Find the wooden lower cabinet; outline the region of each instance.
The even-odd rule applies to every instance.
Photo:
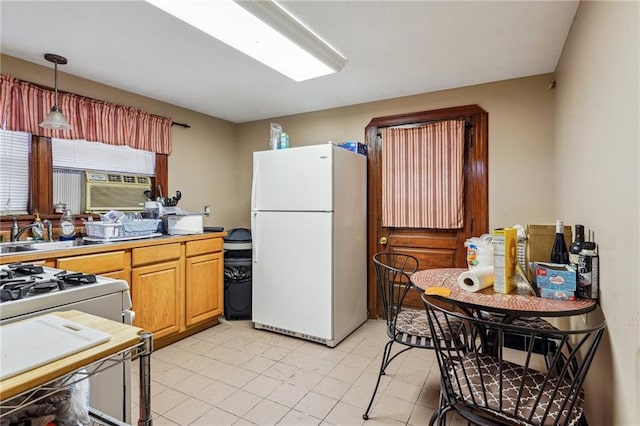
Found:
[[[146,266],[132,268],[131,275],[131,290],[133,309],[136,313],[133,325],[140,327],[153,333],[154,340],[176,333],[181,332],[182,303],[182,289],[184,284],[182,260],[174,260]]]
[[[223,304],[223,285],[222,281],[223,259],[222,251],[217,253],[195,256],[186,258],[185,267],[186,277],[185,284],[185,313],[186,327],[190,327],[205,321],[214,319],[222,314]]]

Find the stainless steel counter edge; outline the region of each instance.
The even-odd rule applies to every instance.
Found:
[[[17,262],[28,262],[86,254],[90,254],[152,246],[160,244],[178,243],[216,238],[221,238],[227,235],[226,231],[222,232],[206,232],[202,234],[188,235],[164,235],[152,238],[127,241],[109,242],[78,246],[42,251],[31,251],[13,255],[4,255],[0,257],[0,264],[7,264]]]

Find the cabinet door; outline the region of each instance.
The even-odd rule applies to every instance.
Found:
[[[223,298],[223,256],[221,252],[211,254],[191,257],[186,259],[186,326],[188,327],[216,317],[222,314]]]
[[[180,321],[182,314],[181,290],[183,282],[182,265],[181,261],[177,260],[132,269],[132,285],[131,285],[133,309],[136,313],[134,321],[134,325],[142,328],[153,333],[154,340],[180,331],[181,326]]]

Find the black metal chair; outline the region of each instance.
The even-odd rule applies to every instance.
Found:
[[[398,253],[376,253],[373,257],[376,275],[378,293],[381,300],[386,321],[387,335],[389,339],[384,348],[381,364],[376,384],[368,406],[362,417],[367,420],[381,380],[388,365],[399,355],[412,348],[433,349],[432,339],[426,315],[423,309],[404,308],[403,304],[406,294],[414,289],[421,292],[419,288],[412,284],[409,276],[418,270],[418,261],[414,256]],[[406,347],[391,356],[393,343],[398,343]],[[449,339],[457,334],[445,329],[442,339]]]
[[[583,408],[584,393],[582,386],[590,365],[607,326],[599,307],[591,320],[594,324],[575,324],[575,329],[528,327],[516,324],[483,320],[456,309],[448,310],[436,305],[437,299],[423,294],[422,299],[425,306],[441,376],[440,407],[431,419],[430,424],[443,424],[447,413],[454,410],[469,422],[478,425],[573,425],[586,423]],[[467,346],[463,348],[439,337],[442,330],[447,330],[452,323],[464,323],[462,330]],[[504,337],[510,334],[527,337],[528,346],[526,351],[512,351],[504,347]],[[534,349],[536,342],[553,341],[555,345],[552,357],[535,354]],[[485,338],[489,335],[495,343],[490,354],[486,352]],[[578,319],[574,323],[583,323]]]

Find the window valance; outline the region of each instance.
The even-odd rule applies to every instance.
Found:
[[[162,154],[170,154],[172,149],[171,142],[171,119],[147,113],[138,109],[67,93],[59,93],[59,106],[72,127],[71,130],[44,129],[39,126],[54,104],[54,91],[4,74],[0,74],[0,117],[2,128],[15,131],[23,131],[39,136],[69,139],[82,139],[116,145],[122,145]]]

